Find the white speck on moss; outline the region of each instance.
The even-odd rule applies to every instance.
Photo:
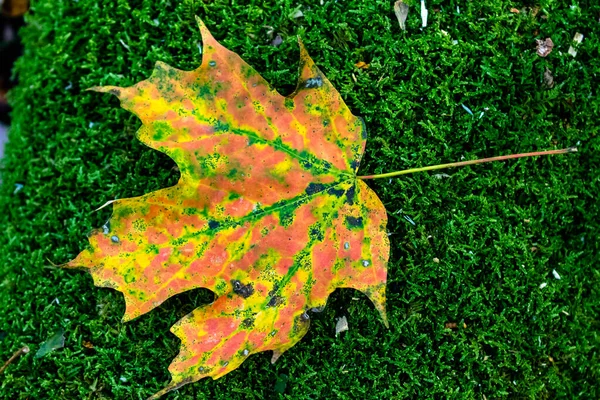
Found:
[[[560,280],[561,278],[561,277],[556,270],[553,270],[552,273],[555,279]]]

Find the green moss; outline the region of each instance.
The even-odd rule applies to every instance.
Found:
[[[168,328],[194,308],[213,300],[212,294],[202,288],[177,296],[136,320],[123,324],[124,297],[114,290],[95,288],[88,274],[52,267],[71,259],[86,246],[86,233],[107,221],[112,207],[91,212],[108,200],[136,196],[175,184],[179,176],[168,157],[139,143],[134,135],[140,124],[114,97],[84,90],[97,85],[128,86],[149,77],[157,60],[187,71],[200,65],[199,34],[193,17],[199,15],[218,40],[245,59],[281,93],[290,94],[297,83],[298,34],[321,70],[339,91],[354,114],[364,117],[370,136],[359,174],[377,173],[480,157],[578,145],[579,154],[513,161],[445,171],[448,176],[426,173],[370,183],[388,209],[392,247],[387,290],[390,330],[384,328],[366,297],[349,289],[335,291],[322,314],[311,314],[311,329],[304,339],[271,366],[268,353],[251,356],[239,369],[216,381],[204,380],[181,388],[166,399],[289,399],[536,398],[599,398],[600,235],[599,42],[597,24],[600,6],[586,2],[538,1],[539,11],[509,12],[533,4],[529,2],[490,1],[428,1],[429,26],[421,31],[418,0],[410,10],[406,32],[400,30],[390,1],[270,1],[231,6],[221,1],[95,1],[62,2],[36,1],[27,27],[21,32],[26,49],[15,70],[20,84],[9,96],[15,110],[0,188],[0,364],[24,344],[32,349],[3,372],[0,399],[42,398],[145,398],[169,382],[167,366],[178,352],[179,341]],[[65,332],[65,347],[36,360],[33,356],[44,341],[62,327]],[[546,59],[535,55],[535,40],[548,37],[556,44]],[[335,317],[347,316],[351,330],[334,337]],[[576,32],[585,34],[575,58],[566,53]],[[265,26],[271,27],[285,39],[280,47],[273,47]],[[280,373],[290,377],[283,395],[274,391]],[[546,68],[555,76],[552,89],[542,84]],[[371,64],[367,70],[354,67],[359,60]],[[298,6],[305,17],[290,17]],[[445,328],[445,322],[457,322],[457,329]],[[15,194],[16,182],[25,186]]]

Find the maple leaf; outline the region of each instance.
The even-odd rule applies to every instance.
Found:
[[[237,368],[250,354],[273,350],[273,362],[305,335],[309,327],[309,311],[323,309],[330,294],[337,288],[354,288],[366,294],[379,312],[386,327],[385,292],[389,243],[386,231],[387,213],[377,195],[356,175],[366,142],[366,131],[362,120],[352,114],[335,88],[318,69],[300,42],[300,75],[296,91],[287,98],[279,94],[247,63],[218,43],[198,19],[203,41],[202,64],[195,71],[181,71],[158,61],[150,78],[127,88],[108,86],[90,89],[114,94],[121,100],[121,106],[137,115],[143,124],[137,134],[141,142],[172,157],[182,174],[177,185],[138,197],[113,201],[113,215],[105,226],[89,235],[90,246],[65,266],[88,268],[96,286],[110,287],[123,292],[126,305],[124,322],[154,309],[171,296],[199,287],[211,289],[217,298],[213,303],[196,309],[175,324],[170,330],[181,339],[181,350],[169,368],[173,381],[155,396],[210,375],[214,380]]]

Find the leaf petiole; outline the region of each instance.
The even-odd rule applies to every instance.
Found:
[[[443,169],[483,163],[526,157],[571,153],[577,152],[577,147],[570,147],[564,149],[516,154],[486,158],[452,163],[442,164],[393,172],[381,174],[361,176],[358,176],[359,179],[367,180],[368,179],[376,179],[392,177],[426,171]]]

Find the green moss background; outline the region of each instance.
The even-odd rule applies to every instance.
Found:
[[[200,64],[200,36],[193,17],[199,15],[220,42],[238,53],[285,95],[293,90],[297,75],[297,34],[355,114],[364,117],[370,134],[361,173],[376,173],[495,155],[577,146],[580,153],[475,166],[370,182],[388,209],[392,248],[389,270],[388,310],[391,327],[385,330],[370,302],[357,291],[337,290],[324,313],[313,315],[311,331],[273,366],[267,353],[253,356],[238,369],[218,381],[204,380],[165,396],[169,399],[391,399],[600,398],[600,200],[600,76],[599,5],[594,1],[428,1],[429,26],[421,30],[418,2],[413,0],[406,33],[399,28],[391,1],[235,1],[64,1],[34,0],[27,25],[21,32],[26,51],[15,68],[20,84],[12,91],[13,123],[1,174],[0,203],[0,364],[24,344],[33,350],[0,375],[0,399],[144,399],[169,382],[168,367],[180,344],[168,330],[175,321],[212,297],[205,289],[182,294],[133,322],[120,323],[125,306],[120,292],[94,287],[89,275],[52,266],[72,259],[86,244],[86,233],[108,219],[111,207],[92,212],[109,199],[135,196],[174,184],[179,177],[170,158],[139,143],[133,136],[140,123],[111,96],[83,91],[94,85],[129,85],[148,77],[157,60],[185,70]],[[46,339],[64,328],[65,347],[36,360],[33,356]],[[556,46],[546,59],[536,55],[535,40],[550,37]],[[575,58],[566,53],[576,31],[585,35]],[[347,316],[351,330],[335,337],[336,317]],[[546,68],[554,75],[554,87],[543,85]],[[270,44],[276,33],[284,39],[278,48]],[[359,60],[371,64],[367,70],[354,67]]]

